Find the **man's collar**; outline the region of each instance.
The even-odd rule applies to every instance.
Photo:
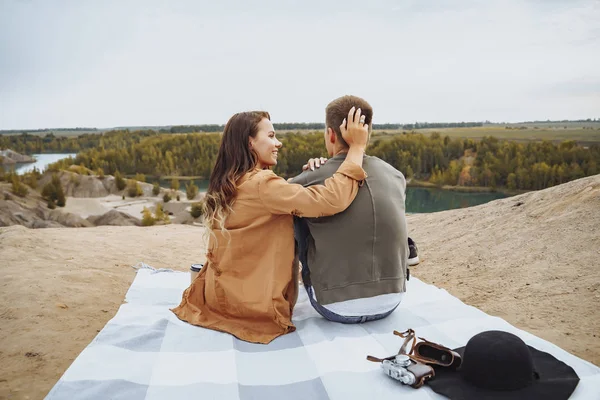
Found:
[[[347,156],[347,152],[343,152],[339,153],[330,158],[332,160],[345,160],[345,159]],[[364,158],[368,155],[364,154],[363,153],[363,158]]]

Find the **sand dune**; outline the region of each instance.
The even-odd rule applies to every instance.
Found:
[[[468,303],[552,342],[580,357],[600,365],[600,248],[600,174],[539,192],[533,192],[471,208],[430,214],[417,214],[408,217],[410,235],[417,241],[423,262],[412,270],[414,276],[443,288]],[[0,398],[42,398],[81,351],[116,312],[135,274],[131,266],[140,261],[159,267],[186,271],[191,263],[204,262],[202,228],[190,225],[168,225],[151,227],[113,227],[28,229],[22,226],[0,227],[0,270],[2,274],[0,297]]]

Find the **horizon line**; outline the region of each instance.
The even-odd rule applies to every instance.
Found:
[[[76,131],[91,130],[104,131],[135,128],[145,128],[149,129],[158,128],[165,128],[191,126],[215,126],[224,127],[226,124],[210,123],[196,123],[194,124],[158,125],[128,125],[108,127],[63,127],[41,128],[24,128],[0,129],[0,132],[27,132],[61,130],[69,130]],[[496,122],[488,120],[480,121],[446,121],[440,122],[426,121],[404,122],[393,122],[373,123],[373,127],[380,125],[392,125],[437,124],[443,124],[480,123],[486,125],[511,125],[520,124],[543,123],[600,123],[600,118],[587,118],[586,119],[536,120],[510,122],[506,121]],[[287,124],[292,125],[296,124],[301,125],[320,125],[324,126],[325,122],[275,122],[274,125],[283,125]]]

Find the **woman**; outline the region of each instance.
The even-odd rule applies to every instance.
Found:
[[[277,153],[282,144],[276,138],[269,114],[265,112],[247,112],[234,115],[226,125],[205,200],[204,223],[209,234],[207,262],[190,286],[183,294],[181,304],[172,310],[179,318],[192,324],[230,333],[242,340],[258,343],[268,343],[277,337],[295,330],[291,318],[297,295],[297,261],[294,254],[293,215],[312,217],[326,216],[341,212],[348,207],[356,195],[360,181],[367,177],[361,165],[369,131],[359,110],[352,108],[340,127],[343,137],[350,147],[346,160],[335,174],[322,185],[306,188],[296,184],[291,184],[274,174],[269,168],[277,164]]]

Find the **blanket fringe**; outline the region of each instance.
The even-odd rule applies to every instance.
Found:
[[[151,274],[153,274],[163,272],[178,272],[171,269],[165,268],[163,268],[157,269],[144,263],[145,262],[140,262],[133,266],[131,267],[137,270],[144,269],[149,269],[153,271]]]

